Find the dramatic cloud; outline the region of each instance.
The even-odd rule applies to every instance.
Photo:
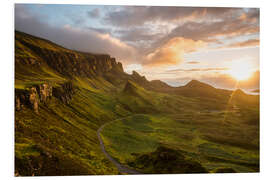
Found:
[[[89,30],[104,34],[112,34],[112,33],[111,29],[107,28],[102,28],[88,27]]]
[[[189,7],[160,7],[154,6],[150,7],[140,6],[126,6],[120,10],[109,12],[104,19],[106,23],[111,23],[112,25],[128,27],[129,26],[135,26],[142,25],[148,22],[166,21],[180,21],[194,19],[203,17],[207,18],[213,16],[219,18],[228,15],[232,14],[231,11],[238,11],[241,9],[233,8],[211,8]]]
[[[153,52],[147,55],[144,64],[149,65],[169,65],[178,64],[182,62],[184,53],[189,53],[194,51],[205,46],[206,45],[204,42],[200,41],[195,41],[191,39],[186,39],[181,37],[177,37],[177,38],[170,39],[170,40],[159,48],[158,48]]]
[[[243,12],[239,18],[240,19],[246,22],[251,23],[259,23],[259,18],[260,14],[259,11],[260,13],[259,9],[253,8],[252,9],[248,9],[248,12]]]
[[[233,48],[242,47],[256,46],[259,46],[260,42],[260,40],[258,39],[252,39],[242,42],[233,43],[225,47]]]
[[[205,73],[207,72],[197,75],[193,76],[186,73],[187,72],[182,72],[182,74],[178,74],[178,72],[174,72],[176,73],[171,75],[163,78],[160,78],[164,81],[173,86],[182,86],[194,79],[207,83],[213,86],[218,88],[233,89],[240,88],[244,89],[249,90],[259,89],[260,83],[260,73],[259,71],[255,71],[249,79],[240,81],[239,82],[238,81],[228,74],[218,72],[212,73]]]
[[[91,6],[85,8],[85,6],[76,6],[46,5],[41,6],[35,5],[23,5],[15,4],[15,29],[37,36],[43,37],[63,46],[71,49],[96,53],[107,53],[116,58],[123,63],[125,71],[129,73],[135,70],[146,76],[149,79],[160,79],[167,82],[172,85],[181,85],[192,79],[197,79],[211,84],[217,87],[228,88],[233,88],[236,81],[225,67],[229,67],[239,60],[242,60],[252,65],[252,71],[259,70],[259,45],[260,41],[259,36],[260,26],[259,22],[260,10],[256,8],[232,8],[198,7],[164,7],[150,6]],[[241,86],[250,88],[249,87],[258,85],[258,76],[254,76],[255,78],[240,82]],[[59,7],[62,11],[57,11]]]
[[[132,41],[136,42],[143,41],[151,41],[156,39],[160,37],[161,37],[162,34],[160,33],[153,33],[151,32],[151,28],[143,27],[139,27],[141,28],[124,29],[121,29],[114,32],[117,34],[119,34],[119,38],[124,41]]]
[[[177,37],[178,36],[186,38],[191,38],[194,40],[201,40],[209,42],[217,41],[219,37],[233,37],[235,36],[251,34],[259,32],[259,27],[260,26],[243,23],[243,21],[239,19],[231,19],[233,20],[228,20],[213,22],[214,23],[196,22],[187,22],[176,27],[165,39],[169,39],[173,37]]]
[[[169,70],[166,72],[195,72],[210,71],[224,71],[229,69],[227,68],[197,68],[197,69],[195,68],[193,69],[179,69]]]
[[[187,62],[187,64],[199,64],[201,62],[195,61],[191,61]]]
[[[104,53],[110,54],[115,57],[124,62],[127,61],[131,61],[131,57],[136,56],[136,50],[118,39],[113,37],[108,34],[102,33],[94,30],[88,29],[75,28],[69,25],[66,25],[62,27],[56,27],[40,21],[42,18],[38,18],[30,13],[29,13],[27,9],[22,6],[16,5],[15,22],[15,29],[21,31],[29,33],[33,35],[41,37],[52,40],[56,43],[68,48],[87,52]]]
[[[237,82],[237,80],[227,74],[216,73],[215,75],[207,74],[201,76],[197,79],[213,85],[216,87],[223,88],[228,88],[233,89],[237,88],[250,89],[248,90],[254,89],[258,89],[260,85],[260,73],[259,71],[255,71],[252,76],[248,79]]]
[[[138,39],[146,40],[155,39],[155,42],[151,43],[152,50],[158,47],[169,40],[175,37],[183,37],[189,39],[207,41],[207,42],[222,43],[219,38],[229,38],[241,35],[245,35],[257,33],[259,32],[259,9],[247,9],[245,10],[241,8],[211,8],[189,7],[157,7],[127,6],[116,10],[108,12],[103,20],[107,23],[117,27],[123,28],[121,39],[129,41],[138,41]],[[149,34],[149,27],[155,31],[158,29],[167,29],[163,26],[171,27],[165,31],[159,31],[158,37],[155,33]],[[132,31],[125,29],[133,27]]]
[[[97,8],[93,9],[92,11],[88,11],[87,13],[88,17],[92,18],[96,18],[100,17],[100,10]]]

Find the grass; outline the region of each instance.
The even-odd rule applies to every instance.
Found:
[[[219,136],[221,125],[213,123],[211,127],[207,126],[210,124],[197,123],[198,120],[202,120],[207,118],[213,121],[216,121],[222,117],[219,113],[214,112],[201,115],[202,116],[196,115],[196,119],[190,118],[190,113],[186,114],[180,114],[169,117],[163,114],[157,115],[136,115],[110,124],[105,127],[102,133],[103,138],[107,149],[110,154],[122,163],[127,164],[133,161],[137,156],[133,154],[140,154],[148,152],[154,152],[157,147],[161,144],[165,144],[184,152],[187,157],[195,159],[200,162],[207,170],[211,172],[218,168],[228,168],[233,166],[237,172],[257,172],[258,170],[259,157],[258,146],[256,149],[243,147],[241,144],[243,134],[239,133],[237,138],[230,136],[230,133],[235,133],[231,127],[226,127],[222,128],[227,131],[227,136],[224,132]],[[211,129],[214,129],[210,133],[218,138],[224,137],[231,141],[237,141],[239,144],[227,144],[222,141],[215,141],[205,138],[206,133]],[[246,146],[253,147],[253,143],[249,142]],[[189,119],[185,121],[181,121],[180,119],[185,119],[189,117]],[[245,125],[241,125],[237,130],[241,129]]]
[[[72,175],[95,174],[119,174],[118,170],[107,158],[101,150],[96,131],[101,125],[108,123],[104,128],[101,135],[108,152],[121,163],[145,168],[149,172],[156,172],[153,168],[159,168],[164,166],[157,167],[150,162],[143,164],[145,159],[152,161],[159,157],[160,147],[168,147],[168,152],[184,155],[184,161],[197,162],[206,168],[208,172],[214,172],[223,168],[232,168],[237,172],[259,172],[259,96],[246,96],[240,93],[228,101],[228,92],[220,90],[221,96],[214,88],[208,87],[209,91],[202,91],[205,96],[201,97],[197,95],[201,88],[192,90],[187,87],[180,90],[181,93],[161,93],[157,91],[151,91],[138,82],[131,81],[131,76],[121,72],[111,72],[93,76],[84,64],[90,59],[98,60],[98,56],[72,51],[45,40],[21,33],[16,32],[15,45],[15,89],[26,90],[31,87],[44,83],[48,83],[54,87],[59,87],[66,82],[72,82],[75,91],[69,104],[65,104],[54,96],[45,103],[39,103],[39,115],[26,106],[20,111],[15,111],[15,171],[22,175]],[[69,66],[65,61],[85,67],[82,74],[72,73],[68,71]],[[55,64],[47,64],[51,59],[56,56]],[[39,47],[44,56],[40,55],[34,47]],[[76,61],[68,60],[75,57]],[[233,109],[234,105],[238,109]]]
[[[39,157],[39,151],[35,151],[32,147],[40,146],[41,152],[45,152],[53,154],[57,157],[62,154],[69,168],[72,168],[72,164],[79,163],[86,167],[86,174],[117,174],[118,172],[114,166],[109,162],[100,149],[96,134],[97,128],[102,124],[117,116],[112,112],[103,108],[103,101],[107,97],[98,96],[87,90],[78,91],[69,105],[65,105],[53,98],[45,105],[40,106],[38,115],[26,107],[23,111],[16,112],[15,116],[16,120],[15,155],[18,160],[23,161],[28,161],[29,157]],[[63,166],[62,162],[56,164],[57,167]],[[23,167],[18,166],[17,169],[22,172]],[[81,172],[76,170],[75,174]],[[25,139],[29,139],[31,141],[26,141]],[[92,104],[90,108],[88,104]],[[46,174],[46,171],[42,172]]]
[[[106,149],[115,159],[124,164],[135,161],[137,154],[149,153],[154,152],[162,143],[182,152],[188,158],[194,159],[202,164],[209,172],[213,172],[220,168],[227,168],[232,167],[238,172],[258,172],[259,153],[258,148],[258,126],[247,123],[259,115],[249,108],[238,112],[210,109],[214,104],[199,103],[199,99],[153,92],[139,88],[136,95],[127,94],[118,90],[107,93],[111,85],[101,86],[104,80],[96,79],[84,79],[78,78],[73,81],[77,88],[70,104],[64,105],[53,97],[47,105],[41,105],[39,116],[28,109],[16,113],[16,124],[20,127],[16,131],[16,157],[23,160],[27,157],[34,157],[44,151],[57,155],[60,153],[64,155],[63,159],[69,159],[67,164],[79,162],[88,169],[95,169],[94,172],[87,171],[86,173],[103,174],[118,174],[117,170],[106,158],[99,148],[99,143],[96,136],[96,131],[103,123],[112,122],[104,127],[102,135]],[[42,151],[35,151],[35,145],[41,147]],[[30,142],[25,141],[25,137],[31,140]],[[95,87],[88,84],[95,83]]]

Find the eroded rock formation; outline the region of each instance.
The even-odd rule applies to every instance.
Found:
[[[49,100],[48,99],[52,97],[52,86],[48,84],[44,83],[44,84],[33,86],[29,88],[24,90],[22,89],[15,89],[15,107],[17,111],[23,110],[22,109],[26,106],[27,106],[34,110],[37,113],[39,113],[39,104],[40,102],[45,103]]]

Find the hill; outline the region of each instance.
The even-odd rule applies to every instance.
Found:
[[[97,133],[98,128],[104,124],[125,117],[133,116],[136,123],[125,124],[121,130],[116,122],[110,125],[116,127],[107,132],[105,128],[102,137],[107,140],[103,141],[111,154],[119,151],[118,155],[122,155],[121,146],[114,146],[125,142],[124,146],[131,150],[121,158],[130,157],[130,153],[142,153],[142,149],[148,149],[146,156],[139,154],[137,162],[141,162],[139,157],[154,156],[148,164],[155,160],[160,151],[155,152],[156,145],[166,143],[164,139],[160,138],[158,134],[172,135],[174,131],[172,127],[184,126],[181,132],[187,132],[186,136],[180,134],[181,139],[189,138],[189,132],[194,132],[197,126],[208,128],[209,132],[215,132],[220,122],[215,122],[217,115],[214,115],[215,119],[202,122],[194,121],[199,113],[206,113],[210,116],[217,111],[226,112],[226,118],[232,123],[233,129],[228,126],[223,126],[221,134],[224,136],[215,136],[208,133],[204,134],[203,142],[225,143],[235,147],[243,135],[237,128],[247,128],[249,137],[254,137],[253,142],[247,137],[239,144],[246,148],[252,148],[247,152],[259,157],[254,149],[258,148],[258,112],[259,96],[254,96],[243,93],[217,89],[200,81],[192,81],[183,87],[172,87],[159,80],[149,81],[145,77],[134,71],[131,75],[124,72],[122,64],[109,55],[81,52],[70,50],[44,39],[16,31],[15,36],[15,139],[15,172],[17,176],[46,175],[72,175],[95,174],[120,174],[116,166],[105,156],[100,148]],[[145,136],[148,130],[142,119],[145,115],[135,116],[138,114],[155,115],[161,117],[155,119],[155,129],[152,136]],[[128,143],[129,137],[120,133],[125,133],[132,129],[129,125],[136,129],[132,135],[133,146]],[[199,160],[196,156],[191,163],[185,162],[184,165],[198,164]],[[175,146],[175,137],[168,137],[168,142]],[[235,138],[230,137],[224,132],[230,132],[234,134]],[[180,146],[172,149],[182,149],[181,144]],[[131,159],[118,160],[125,162]],[[157,172],[153,168],[150,172]],[[145,145],[144,140],[150,143]],[[241,113],[241,119],[237,117]],[[202,115],[201,119],[207,119]],[[144,131],[138,133],[138,129]]]

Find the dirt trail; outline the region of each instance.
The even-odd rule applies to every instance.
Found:
[[[112,122],[108,122],[103,125],[98,129],[97,134],[100,144],[101,148],[103,152],[110,161],[118,168],[119,172],[127,174],[143,174],[139,172],[131,169],[119,163],[112,157],[106,152],[104,144],[102,139],[100,135],[100,133],[105,126],[109,123],[110,123]],[[119,120],[121,119],[116,119]],[[115,119],[114,121],[116,121]]]

